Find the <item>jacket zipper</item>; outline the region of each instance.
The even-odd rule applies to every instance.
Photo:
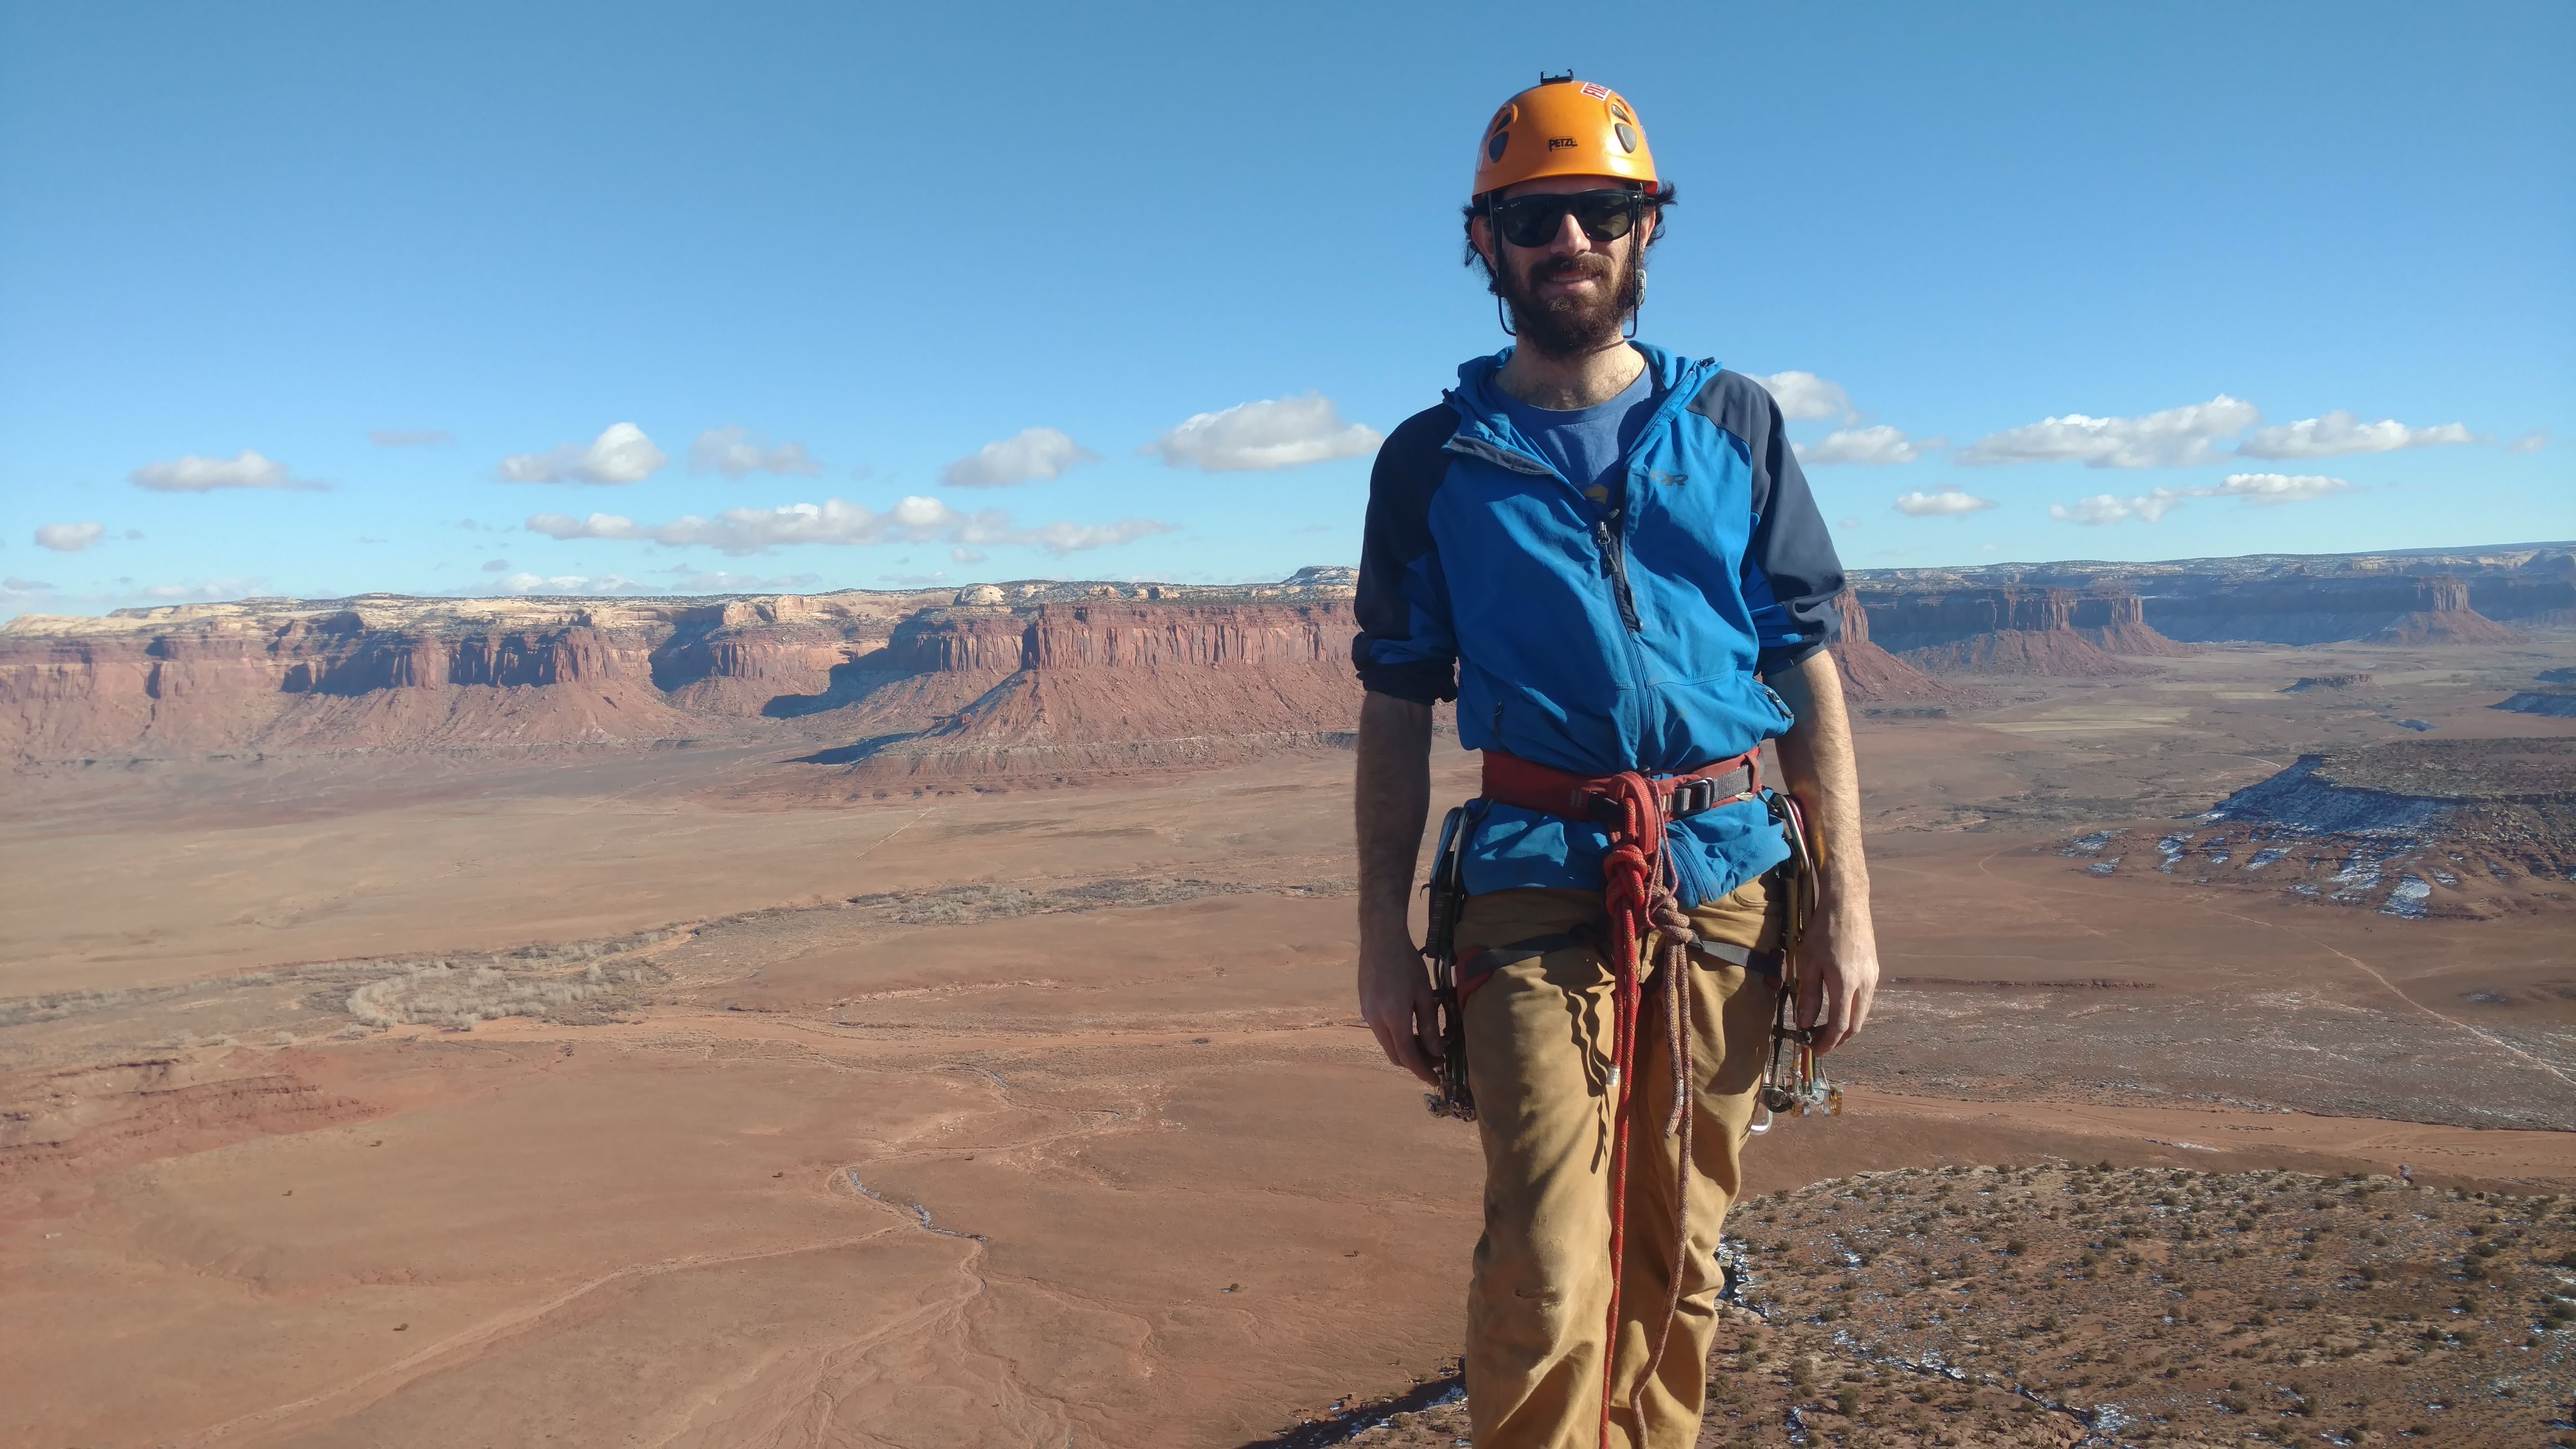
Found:
[[[1614,599],[1625,627],[1633,635],[1642,635],[1642,624],[1629,582],[1620,526],[1625,508],[1618,508],[1595,520],[1593,535],[1601,557],[1602,575],[1610,582]],[[1462,440],[1453,438],[1446,450],[1474,456],[1481,452],[1491,461],[1529,475],[1553,478],[1566,482],[1553,468],[1522,453],[1486,443],[1483,447],[1461,446]]]
[[[1622,621],[1631,634],[1642,634],[1642,625],[1632,594],[1622,540],[1618,527],[1623,509],[1613,509],[1610,513],[1596,521],[1594,533],[1601,555],[1604,575],[1609,579]]]

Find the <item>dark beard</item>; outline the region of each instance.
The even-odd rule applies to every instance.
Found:
[[[1524,268],[1511,268],[1496,274],[1490,286],[1508,307],[1520,342],[1551,358],[1574,358],[1613,346],[1642,300],[1641,272],[1634,244],[1617,258],[1598,252],[1566,257],[1540,256]],[[1571,296],[1539,301],[1533,296],[1538,282],[1579,275],[1616,280],[1591,301]]]

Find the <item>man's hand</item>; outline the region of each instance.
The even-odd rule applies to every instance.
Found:
[[[1435,999],[1425,961],[1407,937],[1363,940],[1358,969],[1358,990],[1362,1014],[1389,1060],[1433,1087],[1440,1086],[1437,1065],[1444,1056]]]
[[[1874,933],[1866,908],[1856,913],[1839,909],[1829,896],[1809,929],[1802,949],[1796,1019],[1801,1028],[1816,1028],[1811,1046],[1823,1055],[1853,1038],[1867,1020],[1880,971]]]
[[[1816,1029],[1812,1047],[1821,1054],[1850,1041],[1866,1022],[1879,973],[1862,830],[1857,766],[1838,664],[1822,649],[1768,680],[1796,721],[1777,743],[1785,786],[1801,802],[1820,836],[1818,912],[1808,926],[1799,964],[1798,1026]]]
[[[1436,1008],[1426,964],[1415,946],[1409,922],[1414,878],[1428,810],[1432,711],[1427,705],[1372,692],[1364,697],[1359,726],[1354,823],[1359,850],[1357,987],[1362,1013],[1390,1061],[1432,1085],[1439,1085],[1433,1065],[1441,1056]]]

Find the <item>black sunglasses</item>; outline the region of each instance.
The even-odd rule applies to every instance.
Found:
[[[1643,192],[1629,189],[1608,189],[1579,192],[1535,194],[1491,203],[1492,223],[1505,241],[1520,248],[1544,248],[1560,233],[1565,216],[1571,214],[1591,242],[1608,242],[1627,235],[1635,226],[1647,201]]]

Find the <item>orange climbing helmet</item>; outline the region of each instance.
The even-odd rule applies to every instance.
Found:
[[[1553,77],[1542,73],[1540,83],[1513,96],[1492,115],[1480,144],[1471,195],[1478,200],[1497,190],[1534,179],[1564,175],[1606,175],[1640,183],[1653,196],[1663,192],[1643,129],[1631,104],[1605,85],[1576,81],[1571,72]]]

